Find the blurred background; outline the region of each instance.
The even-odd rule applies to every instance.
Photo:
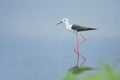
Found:
[[[83,32],[83,35],[85,35],[87,39],[86,43],[80,47],[80,51],[82,55],[83,55],[87,58],[87,62],[83,65],[86,66],[96,67],[100,65],[98,61],[100,58],[112,64],[114,63],[114,60],[120,56],[120,20],[120,1],[118,0],[48,0],[19,0],[21,1],[15,0],[0,0],[0,79],[3,80],[39,80],[55,80],[59,79],[65,74],[68,69],[76,65],[76,56],[74,53],[73,49],[75,46],[76,42],[75,38],[75,34],[69,32],[65,29],[65,25],[63,24],[56,26],[56,23],[60,22],[63,18],[68,18],[70,22],[70,23],[74,23],[90,27],[98,28],[99,29],[95,31]]]

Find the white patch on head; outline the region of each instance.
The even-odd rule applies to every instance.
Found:
[[[62,22],[63,20],[63,23],[67,23],[68,21],[68,19],[67,18],[63,18]]]

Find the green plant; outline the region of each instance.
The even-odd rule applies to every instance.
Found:
[[[99,69],[94,69],[96,70],[93,69],[95,68],[87,67],[74,67],[70,69],[69,69],[67,73],[63,79],[64,80],[120,80],[120,69],[117,69],[116,71],[115,67],[111,66],[109,63],[101,62],[101,63],[103,67]],[[90,70],[93,70],[95,71],[94,72],[92,71]]]

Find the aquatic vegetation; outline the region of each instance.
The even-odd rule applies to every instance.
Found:
[[[120,80],[120,69],[114,69],[116,68],[112,66],[108,63],[103,63],[102,61],[102,68],[95,69],[91,67],[74,67],[70,69],[69,69],[67,73],[63,79],[64,80]],[[94,73],[93,71],[94,69]]]
[[[94,68],[85,66],[83,67],[76,66],[71,68],[69,70],[67,70],[73,74],[79,74],[85,71],[87,71],[96,70]]]

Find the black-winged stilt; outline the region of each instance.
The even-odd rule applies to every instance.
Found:
[[[74,47],[74,51],[77,55],[77,61],[76,66],[78,66],[79,60],[79,56],[81,56],[83,60],[84,61],[80,64],[83,65],[86,60],[86,58],[80,54],[79,49],[78,49],[82,43],[83,44],[86,40],[86,38],[79,32],[83,31],[96,30],[96,28],[91,28],[87,27],[74,24],[69,24],[69,22],[67,18],[63,18],[63,20],[59,23],[55,25],[58,25],[62,23],[65,23],[67,29],[72,32],[76,33],[76,37],[77,43],[75,49]],[[78,38],[78,32],[80,35],[83,39],[84,40],[80,42]]]

